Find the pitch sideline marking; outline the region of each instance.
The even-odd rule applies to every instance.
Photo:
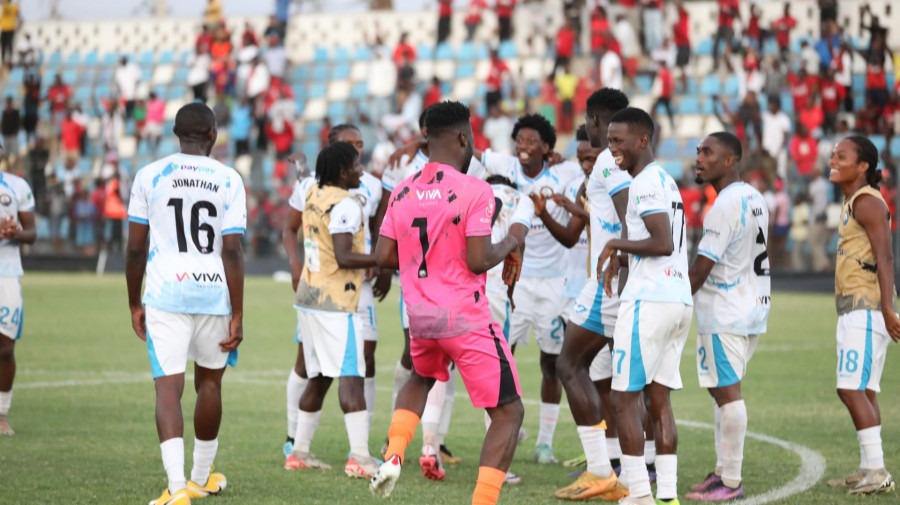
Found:
[[[774,445],[798,455],[801,460],[799,473],[795,478],[783,486],[742,500],[742,505],[762,505],[787,498],[810,489],[823,477],[827,462],[822,454],[805,446],[767,435],[748,431],[746,436],[751,439]],[[146,382],[151,377],[146,373],[122,373],[115,372],[106,374],[106,378],[83,380],[69,380],[36,382],[17,385],[15,389],[35,389],[103,385],[116,385]],[[256,385],[280,385],[285,382],[258,378],[243,377],[239,375],[230,377],[228,381]],[[713,424],[687,420],[678,420],[676,424],[687,427],[714,430]],[[250,375],[263,376],[277,373],[273,370],[242,372]],[[534,405],[540,404],[537,400],[523,398],[523,403]],[[466,399],[468,395],[457,392],[456,398]],[[392,391],[392,388],[379,387],[378,390],[383,392]],[[190,379],[190,373],[186,379]]]

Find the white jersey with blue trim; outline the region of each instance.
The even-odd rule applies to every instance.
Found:
[[[6,219],[12,217],[21,228],[19,213],[34,213],[35,205],[32,190],[24,179],[10,173],[0,172],[0,219]],[[24,272],[22,267],[19,244],[16,240],[2,239],[0,243],[0,277],[21,277]]]
[[[570,183],[584,172],[579,165],[568,161],[552,166],[545,165],[542,171],[534,178],[527,177],[522,166],[517,157],[486,151],[480,161],[484,168],[484,174],[479,173],[478,167],[470,166],[469,175],[485,178],[490,175],[501,175],[513,181],[524,195],[540,194],[547,198],[546,208],[555,221],[564,226],[568,223],[569,215],[565,209],[557,205],[548,198],[553,194],[564,194]],[[565,262],[559,260],[566,255],[565,247],[556,240],[545,227],[539,217],[533,216],[531,220],[531,228],[527,237],[522,270],[522,276],[545,278],[565,276]]]
[[[588,279],[588,265],[590,249],[588,243],[588,236],[587,229],[583,229],[581,234],[577,243],[567,251],[566,266],[566,279],[564,295],[568,298],[577,298]],[[574,202],[580,206],[578,195],[580,189],[584,186],[586,179],[582,172],[582,176],[575,179],[571,182],[564,193],[565,197]]]
[[[530,230],[532,217],[534,213],[534,206],[532,201],[528,196],[505,184],[491,184],[495,202],[495,213],[496,217],[493,221],[491,239],[493,244],[497,244],[507,237],[511,226],[515,223],[520,223]],[[502,281],[503,262],[488,271],[487,279],[487,290],[494,292],[502,292],[505,296],[506,288]]]
[[[715,263],[706,280],[694,296],[698,332],[704,334],[727,333],[742,335],[751,335],[756,324],[758,295],[754,267],[755,260],[754,251],[759,228],[757,217],[762,218],[768,227],[766,206],[761,194],[746,183],[734,182],[721,191],[704,219],[703,236],[699,244],[697,254],[707,257]]]
[[[586,194],[588,201],[590,220],[590,245],[589,274],[590,278],[597,278],[597,264],[599,256],[609,240],[620,238],[622,227],[612,199],[613,196],[630,187],[632,182],[632,176],[616,165],[609,149],[605,149],[596,159],[593,170],[586,184]]]
[[[645,225],[643,218],[652,214],[666,213],[669,219],[674,249],[670,255],[642,257],[634,254],[629,254],[629,272],[627,282],[620,298],[624,301],[646,301],[693,304],[688,273],[687,244],[685,230],[684,206],[676,183],[657,162],[647,165],[633,180],[630,189],[626,218],[628,241],[638,241],[649,238],[650,234]]]
[[[401,159],[400,163],[395,166],[389,166],[382,175],[381,184],[385,190],[392,192],[396,186],[405,179],[415,173],[419,172],[430,161],[420,149],[412,159],[405,157]]]
[[[132,188],[128,211],[129,221],[149,225],[149,247],[146,282],[143,300],[145,305],[170,312],[193,314],[227,315],[231,313],[230,298],[221,257],[223,235],[244,234],[247,218],[246,199],[243,181],[236,171],[211,158],[178,153],[144,166],[137,174]]]
[[[766,333],[771,303],[771,287],[770,264],[767,251],[769,222],[768,207],[763,196],[754,188],[749,188],[756,194],[751,204],[751,209],[756,221],[756,235],[751,250],[751,254],[753,258],[753,274],[756,292],[755,314],[749,332],[756,335]]]

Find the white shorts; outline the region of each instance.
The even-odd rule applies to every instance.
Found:
[[[878,311],[868,310],[855,310],[838,317],[837,330],[837,389],[866,391],[864,390],[880,391],[880,380],[884,367],[888,347],[891,341],[886,329],[882,313]]]
[[[589,371],[591,381],[594,382],[612,378],[612,350],[610,349],[610,345],[605,345],[597,354],[591,364]]]
[[[691,324],[692,316],[692,307],[681,303],[672,303],[622,300],[620,304],[617,325],[614,334],[614,347],[612,359],[613,373],[612,389],[618,391],[641,391],[652,381],[672,389],[679,389],[683,387],[679,369],[682,353]]]
[[[607,296],[596,279],[589,279],[576,300],[568,321],[590,331],[609,338],[614,334],[620,302],[618,296],[614,294],[611,298]],[[614,285],[618,283],[614,281]]]
[[[10,276],[6,277],[0,277],[0,335],[13,340],[21,339],[24,322],[24,311],[20,280],[18,276]]]
[[[511,315],[509,345],[527,345],[532,328],[541,351],[548,354],[557,355],[561,352],[564,335],[564,325],[561,317],[565,308],[566,299],[564,295],[565,277],[548,278],[522,277],[515,287],[514,296],[515,309]]]
[[[185,373],[188,360],[192,360],[199,366],[214,370],[222,369],[227,365],[236,366],[238,356],[237,350],[226,352],[221,351],[219,344],[228,339],[230,330],[230,316],[216,315],[173,313],[146,306],[145,312],[147,347],[154,380],[161,377]]]
[[[361,290],[357,313],[359,317],[360,323],[359,331],[362,333],[364,341],[378,341],[378,335],[376,311],[372,282],[364,282]]]
[[[333,378],[340,377],[364,377],[365,373],[364,347],[360,321],[357,313],[316,311],[305,309],[297,309],[298,321],[304,332],[303,351],[308,377],[324,376]]]
[[[399,306],[401,327],[404,331],[409,329],[409,321],[408,312],[404,300],[402,287],[399,292]]]
[[[755,335],[748,336],[725,333],[715,334],[697,334],[697,369],[700,387],[707,388],[718,388],[730,386],[738,383],[745,377],[749,362],[758,344],[759,336]]]
[[[512,308],[506,292],[500,292],[488,291],[487,295],[493,321],[499,325],[503,332],[505,339],[509,342],[510,325],[511,321]]]

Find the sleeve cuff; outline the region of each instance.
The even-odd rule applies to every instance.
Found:
[[[226,235],[238,234],[243,235],[245,232],[245,228],[238,227],[234,227],[232,228],[228,228],[223,230],[222,233],[223,236]]]
[[[149,221],[147,219],[131,215],[128,216],[128,221],[131,222],[144,225],[149,225]]]
[[[715,262],[719,262],[719,257],[713,253],[709,251],[705,250],[698,250],[697,253],[698,255],[702,255],[707,257]]]
[[[645,211],[640,214],[641,217],[643,217],[654,214],[663,213],[667,211],[664,209],[651,209]]]
[[[631,186],[631,181],[627,181],[612,189],[609,193],[611,197],[613,196],[619,192]]]

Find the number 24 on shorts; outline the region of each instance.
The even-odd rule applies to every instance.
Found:
[[[19,325],[21,318],[21,308],[12,309],[4,306],[0,308],[0,324],[6,324]]]

